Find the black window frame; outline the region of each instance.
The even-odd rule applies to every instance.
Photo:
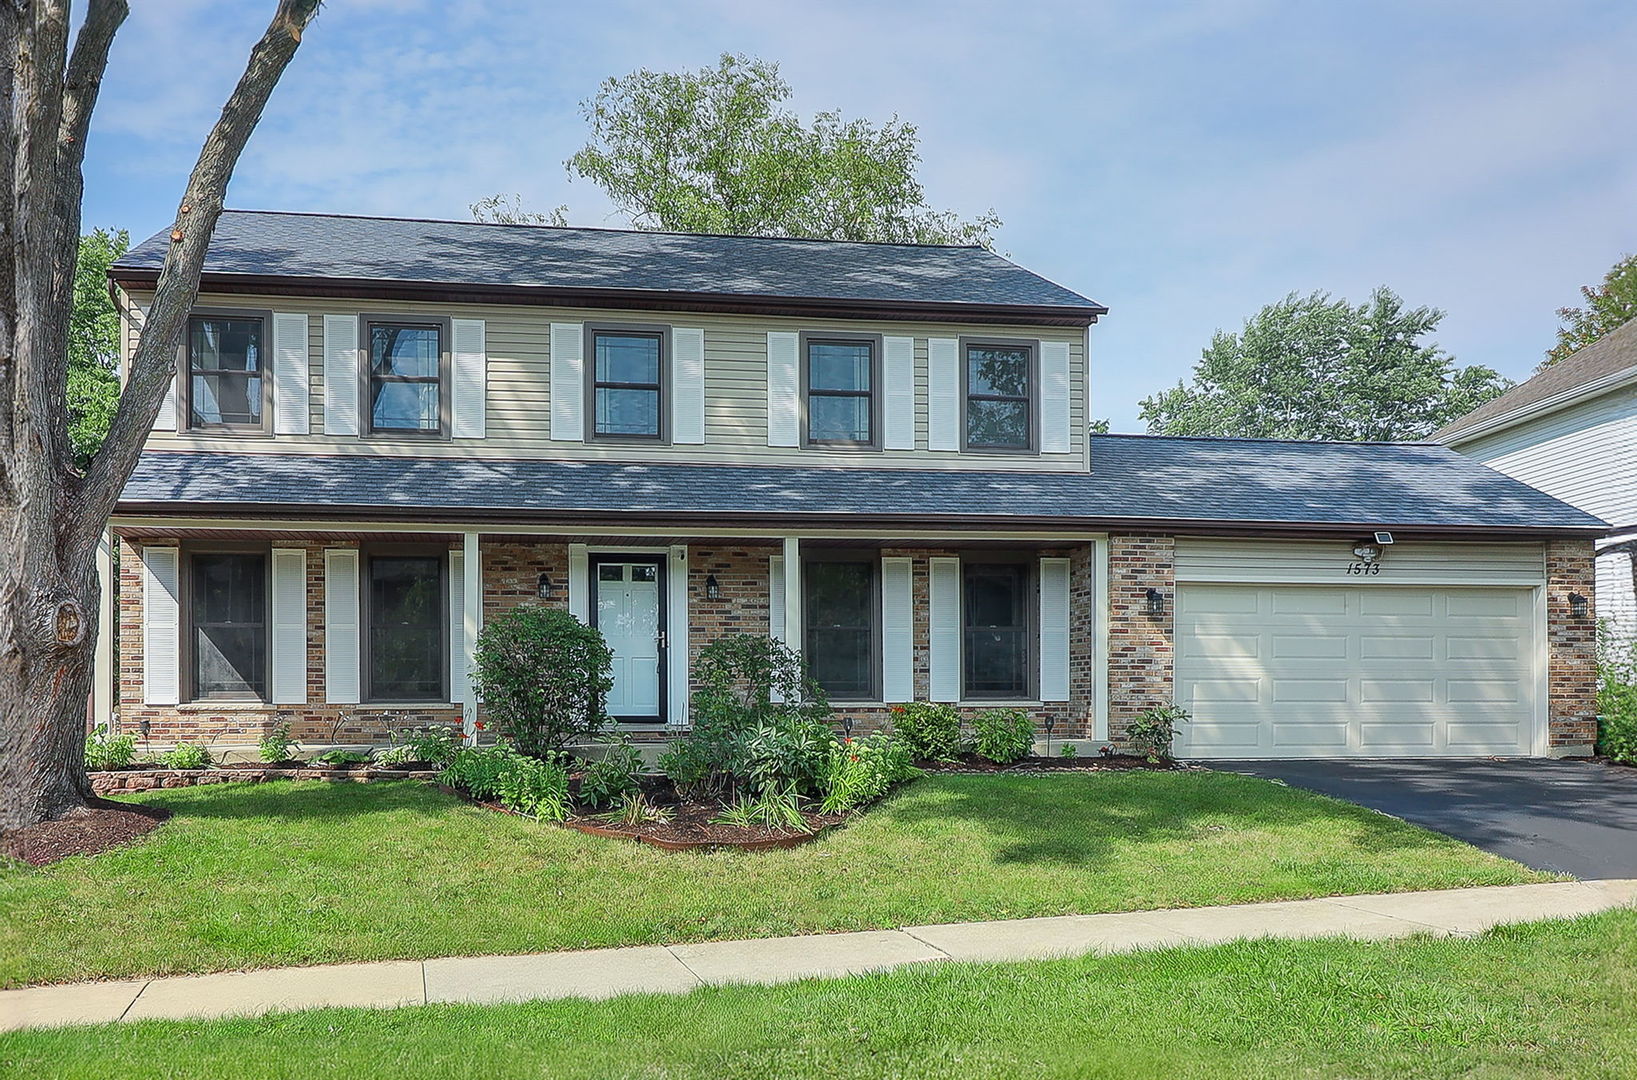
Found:
[[[961,405],[961,447],[964,452],[979,454],[1008,455],[1038,455],[1040,440],[1040,349],[1038,340],[983,337],[959,338]],[[971,354],[972,349],[1022,349],[1028,352],[1027,373],[1029,393],[1023,399],[1010,395],[974,394],[971,389]],[[1000,401],[1025,400],[1028,436],[1024,445],[1018,446],[972,443],[970,435],[970,404],[974,399]]]
[[[1027,555],[1008,556],[996,555],[966,556],[961,557],[960,602],[960,647],[961,663],[960,676],[961,700],[1005,703],[1037,701],[1039,694],[1039,583],[1038,559]],[[969,567],[987,567],[1006,566],[1022,570],[1023,640],[1023,686],[1020,693],[974,692],[969,685],[969,634],[974,631],[969,617],[967,597],[967,571]]]
[[[251,542],[239,543],[206,543],[190,542],[182,545],[179,552],[179,619],[181,627],[179,646],[180,683],[183,702],[216,704],[229,703],[268,703],[270,699],[272,654],[272,568],[271,545]],[[199,689],[195,637],[197,626],[195,615],[195,558],[200,555],[249,555],[262,557],[263,659],[261,685],[252,695],[218,693],[202,694]]]
[[[189,432],[234,435],[264,435],[272,432],[271,418],[274,405],[274,393],[271,342],[272,314],[270,310],[231,308],[201,307],[190,310],[177,358],[177,387],[181,414],[179,429]],[[195,372],[191,347],[195,322],[211,320],[231,320],[254,321],[259,324],[258,358],[262,405],[260,422],[255,424],[196,422],[193,407],[193,384]],[[210,373],[206,371],[198,373],[210,378]]]
[[[667,324],[598,322],[586,325],[584,343],[584,436],[587,443],[623,443],[639,445],[669,445],[671,441],[671,326]],[[603,382],[597,379],[596,348],[598,337],[648,337],[656,340],[658,349],[658,384]],[[658,431],[654,434],[602,433],[598,431],[597,408],[597,392],[599,388],[652,390],[657,392]]]
[[[365,437],[385,438],[430,439],[448,439],[450,435],[452,396],[451,321],[448,317],[410,314],[377,313],[362,315],[359,320],[359,360],[361,431]],[[373,368],[372,331],[377,325],[419,329],[436,329],[439,341],[438,386],[438,425],[437,430],[376,426],[374,414],[374,387],[377,380],[420,384],[430,381],[425,376],[376,376]]]
[[[883,446],[884,396],[882,385],[883,367],[883,337],[878,335],[820,332],[802,332],[799,336],[799,391],[801,407],[801,438],[803,447],[812,449],[879,450]],[[854,346],[867,345],[870,351],[870,389],[866,392],[813,389],[811,383],[812,346],[826,344]],[[866,440],[814,439],[811,433],[811,398],[815,396],[867,397],[869,402],[870,439]]]
[[[827,696],[834,702],[846,704],[881,702],[883,693],[882,646],[883,625],[881,599],[882,577],[880,560],[877,552],[822,549],[803,549],[801,557],[801,622],[803,650],[810,655],[813,638],[812,608],[808,591],[811,567],[817,564],[832,563],[864,564],[870,568],[870,590],[868,628],[870,636],[869,659],[869,686],[862,695],[836,695],[826,689]]]
[[[360,550],[358,582],[359,598],[359,659],[360,703],[382,707],[449,703],[452,690],[450,666],[450,607],[451,597],[449,548],[435,545],[405,544],[370,544]],[[430,698],[382,698],[375,692],[374,677],[375,630],[372,606],[372,562],[381,558],[433,558],[437,562],[440,585],[439,610],[440,644],[439,648],[441,695]]]

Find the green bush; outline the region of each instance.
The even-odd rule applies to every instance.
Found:
[[[465,791],[478,800],[494,800],[521,813],[549,820],[563,820],[568,815],[568,772],[561,763],[525,756],[506,744],[497,746],[460,748],[440,775],[440,782]]]
[[[1631,641],[1616,637],[1605,623],[1599,630],[1598,685],[1597,701],[1598,719],[1596,751],[1612,760],[1625,763],[1637,763],[1637,649]]]
[[[964,750],[959,712],[950,704],[917,701],[892,707],[893,730],[904,739],[919,760],[934,761],[955,761]]]
[[[810,794],[817,790],[819,776],[837,739],[829,726],[798,716],[775,716],[752,730],[742,733],[735,742],[730,768],[737,786],[754,794],[772,791],[790,791],[800,795]]]
[[[460,748],[439,776],[440,783],[463,790],[478,800],[493,800],[498,794],[498,778],[518,755],[511,747],[502,745]]]
[[[1147,710],[1129,723],[1126,730],[1126,737],[1139,753],[1153,763],[1170,759],[1172,755],[1172,746],[1178,725],[1191,719],[1190,714],[1180,706],[1170,705]]]
[[[439,727],[411,731],[400,737],[395,735],[393,745],[376,753],[375,763],[384,766],[394,766],[414,762],[425,762],[441,768],[448,765],[453,758],[459,746],[452,732],[448,728]]]
[[[258,754],[263,763],[274,763],[290,760],[295,744],[291,737],[291,725],[287,722],[276,725],[262,736],[258,743]]]
[[[159,762],[167,768],[181,770],[204,769],[212,764],[212,756],[207,748],[202,744],[182,742],[178,744],[171,750],[159,756]]]
[[[1013,763],[1031,754],[1034,740],[1034,726],[1030,717],[1020,708],[988,709],[978,714],[974,722],[975,736],[975,751],[982,758],[1003,765]]]
[[[85,744],[85,768],[92,770],[122,769],[130,765],[134,759],[135,736],[129,734],[114,736],[109,731],[106,724],[97,726]]]
[[[604,698],[612,687],[612,654],[599,631],[585,625],[568,612],[531,605],[519,606],[487,623],[479,634],[474,655],[473,686],[500,733],[526,754],[546,756],[561,751],[568,743],[598,736],[605,724]]]
[[[640,751],[624,738],[608,746],[602,758],[588,762],[581,778],[579,792],[581,802],[592,807],[601,807],[617,802],[638,789],[637,776],[642,766]]]
[[[859,739],[848,739],[833,743],[819,785],[823,795],[820,810],[825,813],[842,813],[867,804],[881,797],[895,784],[921,774],[913,765],[913,753],[903,739],[886,733]]]

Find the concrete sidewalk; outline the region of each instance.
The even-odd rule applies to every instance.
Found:
[[[145,1019],[231,1016],[335,1006],[386,1008],[437,1002],[487,1003],[572,997],[597,999],[631,993],[685,993],[701,986],[733,983],[770,984],[812,977],[833,977],[936,961],[1013,961],[1179,945],[1205,945],[1244,939],[1335,937],[1375,940],[1415,935],[1473,935],[1498,924],[1583,915],[1637,903],[1637,878],[1341,897],[1244,905],[910,927],[903,929],[668,946],[650,946],[516,956],[489,956],[261,970],[186,977],[25,988],[0,992],[0,1030]]]

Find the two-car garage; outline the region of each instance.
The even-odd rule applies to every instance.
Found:
[[[1349,544],[1317,541],[1231,541],[1178,539],[1176,560],[1175,673],[1178,701],[1194,715],[1179,735],[1178,753],[1200,758],[1359,757],[1528,755],[1544,751],[1543,621],[1544,552],[1540,544],[1401,543],[1382,548],[1363,566]]]

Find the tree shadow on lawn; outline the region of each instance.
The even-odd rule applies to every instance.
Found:
[[[368,783],[293,780],[203,785],[142,793],[140,797],[128,800],[134,804],[165,807],[177,821],[193,818],[220,819],[279,819],[287,821],[327,821],[409,812],[432,817],[469,805],[423,782],[411,780],[376,781]]]
[[[1277,831],[1301,837],[1307,826],[1323,827],[1325,834],[1346,845],[1337,853],[1375,856],[1433,849],[1461,843],[1456,840],[1346,802],[1244,777],[1190,771],[1169,773],[1132,773],[1027,777],[939,777],[936,790],[908,788],[891,804],[892,817],[935,838],[935,825],[954,818],[998,841],[992,856],[996,862],[1094,866],[1116,860],[1115,845],[1209,840],[1213,830]]]

